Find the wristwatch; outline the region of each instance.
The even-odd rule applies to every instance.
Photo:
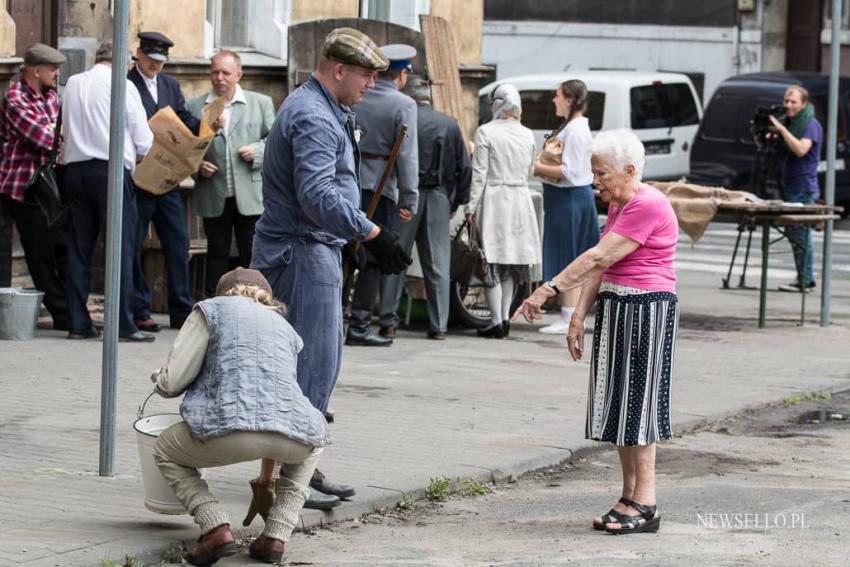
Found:
[[[554,281],[555,280],[549,280],[544,284],[550,288],[555,291],[556,295],[560,295],[560,290]]]

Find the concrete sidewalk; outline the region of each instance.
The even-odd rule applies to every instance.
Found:
[[[423,489],[432,477],[488,478],[516,474],[560,461],[574,452],[595,446],[583,438],[588,362],[571,363],[562,337],[541,335],[531,326],[517,324],[509,340],[485,340],[458,329],[445,343],[426,340],[423,332],[403,332],[391,349],[346,348],[342,376],[332,404],[337,414],[334,445],[326,451],[319,466],[331,479],[356,485],[359,494],[332,514],[304,513],[306,524],[348,518],[401,499],[402,493]],[[129,553],[156,564],[170,542],[196,540],[197,531],[189,516],[161,516],[145,511],[136,439],[131,427],[138,406],[150,391],[149,373],[163,362],[175,332],[163,331],[153,345],[121,344],[119,352],[118,431],[115,478],[97,477],[101,343],[66,341],[63,334],[41,330],[34,342],[0,342],[0,471],[0,565],[98,565],[105,558],[119,559]],[[719,291],[719,277],[684,271],[679,274],[683,312],[674,379],[673,420],[678,430],[753,406],[813,390],[850,388],[850,282],[834,283],[832,328],[814,327],[818,296],[809,296],[812,325],[798,328],[799,294],[770,293],[769,329],[757,330],[757,291]],[[250,495],[247,480],[256,474],[257,463],[207,471],[210,485],[230,512],[234,526],[240,526]],[[178,401],[153,398],[147,413],[177,412]],[[262,527],[259,518],[251,528],[255,534]]]

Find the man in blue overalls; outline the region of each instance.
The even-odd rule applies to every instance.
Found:
[[[262,174],[264,210],[256,225],[251,266],[261,271],[272,286],[276,298],[289,306],[289,321],[304,341],[304,348],[298,358],[298,383],[315,408],[325,412],[339,373],[343,343],[341,250],[346,241],[359,239],[374,257],[384,273],[400,273],[411,261],[398,242],[395,234],[372,223],[360,209],[359,152],[354,135],[354,115],[348,107],[357,103],[374,83],[376,73],[387,68],[389,63],[369,37],[353,28],[337,28],[327,36],[318,68],[307,81],[286,98],[268,137]],[[339,504],[339,499],[355,495],[352,487],[331,483],[317,470],[311,482],[311,495],[304,507],[327,508]]]
[[[194,302],[189,283],[189,238],[181,193],[177,188],[161,195],[156,195],[136,186],[138,221],[136,252],[133,282],[134,286],[132,306],[136,326],[143,331],[158,332],[161,328],[150,316],[150,291],[142,266],[142,249],[149,225],[152,220],[162,246],[166,265],[170,327],[179,329],[192,310]],[[159,32],[140,32],[138,36],[140,43],[135,56],[135,65],[128,73],[128,79],[135,84],[141,96],[142,102],[149,120],[159,109],[171,106],[180,119],[194,134],[198,133],[200,121],[188,111],[178,82],[172,77],[162,72],[169,50],[175,43]]]

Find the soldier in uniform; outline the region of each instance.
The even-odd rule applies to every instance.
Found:
[[[261,271],[272,286],[275,297],[289,307],[289,321],[305,343],[297,362],[298,383],[312,404],[324,413],[339,374],[343,342],[341,250],[347,240],[361,240],[384,273],[398,273],[410,265],[410,258],[401,247],[392,231],[368,220],[360,208],[359,153],[354,133],[355,119],[349,105],[358,103],[374,82],[376,72],[386,69],[389,63],[371,39],[360,31],[350,28],[337,28],[327,36],[318,68],[307,81],[286,98],[267,138],[262,177],[264,210],[255,228],[251,267]],[[311,493],[304,507],[326,508],[339,504],[339,499],[355,494],[352,487],[331,483],[317,470],[311,481]]]
[[[192,309],[194,302],[189,283],[189,237],[187,229],[181,192],[175,189],[159,196],[137,187],[136,192],[138,223],[133,285],[133,314],[136,326],[143,331],[158,332],[161,328],[150,316],[150,291],[142,266],[142,249],[149,225],[152,221],[162,246],[165,259],[168,291],[168,304],[171,328],[180,328]],[[139,32],[138,37],[140,42],[135,55],[135,65],[128,73],[128,79],[134,83],[140,94],[148,119],[161,109],[170,106],[186,126],[194,133],[198,133],[200,122],[187,108],[178,82],[172,77],[161,72],[168,57],[169,50],[175,43],[159,32]]]
[[[408,82],[405,92],[416,101],[418,117],[419,185],[419,203],[418,210],[411,222],[402,224],[399,240],[409,254],[415,241],[426,286],[429,323],[428,338],[435,340],[445,340],[449,314],[451,244],[450,239],[450,221],[459,207],[469,202],[472,171],[470,160],[458,121],[451,117],[434,109],[431,105],[431,91],[429,82],[414,76]],[[382,295],[380,323],[382,327],[394,327],[398,325],[397,309],[404,286],[405,272],[396,276],[388,276],[390,292]]]
[[[401,222],[409,222],[416,213],[418,202],[418,149],[416,103],[401,91],[405,85],[416,50],[409,45],[393,44],[381,47],[381,52],[390,62],[388,70],[379,73],[374,90],[370,90],[354,108],[360,130],[361,170],[361,207],[365,210],[371,202],[402,124],[408,124],[408,135],[402,145],[393,169],[386,183],[374,217],[375,221],[397,231]],[[375,258],[367,254],[366,264],[359,272],[353,295],[351,320],[345,344],[363,346],[391,346],[395,332],[395,326],[382,327],[380,335],[373,333],[370,328],[373,307],[378,294],[394,293],[394,289],[383,289],[389,282],[380,272]]]

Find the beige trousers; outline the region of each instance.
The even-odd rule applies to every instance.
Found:
[[[210,491],[208,485],[200,476],[197,468],[210,468],[266,458],[282,463],[280,476],[276,484],[277,500],[269,515],[263,534],[286,542],[297,523],[300,511],[309,493],[309,483],[321,452],[321,448],[314,448],[278,433],[266,432],[236,432],[203,441],[194,439],[185,421],[165,429],[160,435],[154,449],[154,459],[178,499],[192,515],[204,535],[220,525],[230,523],[228,516]]]

